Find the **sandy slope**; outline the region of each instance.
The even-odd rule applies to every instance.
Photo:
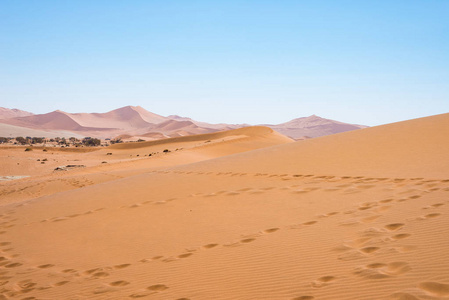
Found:
[[[17,137],[21,136],[24,137],[28,136],[35,137],[45,137],[50,138],[61,137],[65,137],[69,138],[70,137],[82,138],[85,137],[72,132],[60,130],[38,130],[17,126],[6,124],[0,124],[0,135],[3,137]]]
[[[251,132],[234,132],[230,135],[205,139],[173,140],[164,143],[131,144],[83,154],[79,161],[112,159],[116,162],[55,174],[48,174],[0,184],[2,195],[11,203],[1,206],[0,241],[0,292],[5,298],[24,299],[340,299],[449,299],[449,260],[447,256],[449,220],[449,157],[445,151],[449,143],[449,115],[447,114],[294,143],[263,128],[253,128]],[[168,148],[175,149],[182,146],[183,150],[141,158],[144,153]],[[29,183],[29,191],[21,183]]]

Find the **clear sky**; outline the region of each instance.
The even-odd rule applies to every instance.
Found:
[[[449,0],[310,1],[243,1],[150,1],[98,1],[44,1],[0,0],[0,107],[17,108],[37,113],[44,113],[58,109],[70,112],[104,112],[128,105],[140,105],[148,110],[162,115],[177,114],[208,122],[247,123],[278,123],[313,114],[350,123],[376,125],[424,116],[449,112]]]

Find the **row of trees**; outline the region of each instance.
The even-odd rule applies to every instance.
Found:
[[[63,137],[63,138],[58,137],[49,139],[42,137],[22,137],[20,136],[15,138],[7,137],[0,137],[0,144],[5,144],[10,143],[22,145],[30,145],[51,143],[55,143],[61,146],[77,146],[75,147],[82,146],[97,146],[101,145],[101,140],[96,138],[86,137],[83,139],[78,139],[74,137],[71,137],[67,139]]]

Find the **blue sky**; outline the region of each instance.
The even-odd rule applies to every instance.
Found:
[[[39,1],[1,0],[0,5],[0,106],[42,113],[59,109],[70,112],[104,112],[127,105],[140,105],[148,110],[162,115],[177,114],[208,122],[247,123],[278,123],[313,114],[350,123],[376,125],[429,115],[449,112],[449,1],[399,1],[180,1]]]

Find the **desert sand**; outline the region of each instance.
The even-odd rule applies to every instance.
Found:
[[[0,176],[29,176],[0,182],[0,299],[282,299],[293,300],[328,299],[402,299],[449,299],[449,115],[444,114],[296,142],[266,127],[250,127],[224,132],[138,143],[117,144],[106,148],[82,149],[41,149],[25,152],[23,147],[0,147]],[[57,166],[84,165],[62,171],[53,171]]]

